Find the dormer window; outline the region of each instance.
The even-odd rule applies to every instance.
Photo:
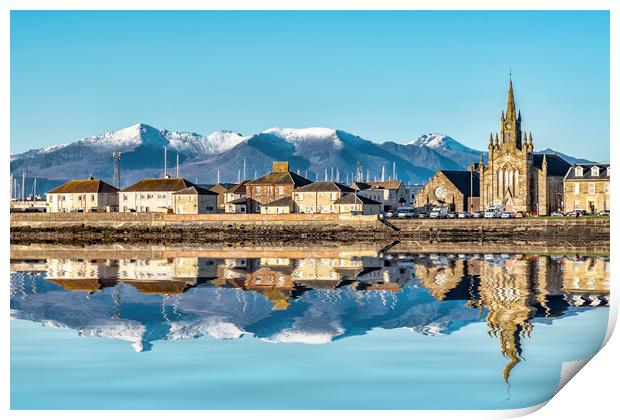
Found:
[[[607,177],[610,177],[610,166],[608,166],[606,170],[607,174]]]
[[[595,166],[591,168],[591,175],[594,177],[598,177],[599,175],[599,167]]]
[[[578,177],[583,177],[583,167],[579,166],[578,165],[575,169],[575,176]]]

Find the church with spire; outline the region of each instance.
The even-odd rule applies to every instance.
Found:
[[[535,153],[532,132],[527,133],[523,129],[521,112],[516,109],[512,79],[510,79],[506,110],[501,112],[500,131],[490,135],[488,146],[488,159],[486,165],[482,155],[478,166],[480,187],[480,210],[484,210],[490,206],[502,206],[508,211],[536,212],[541,215],[548,215],[553,211],[562,207],[563,178],[571,165],[555,154],[545,154]]]

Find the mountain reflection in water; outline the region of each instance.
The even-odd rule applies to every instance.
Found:
[[[496,254],[403,254],[361,251],[315,256],[309,251],[305,253],[270,253],[256,258],[228,258],[224,255],[182,256],[148,258],[80,259],[77,252],[73,258],[11,259],[11,306],[13,318],[42,322],[45,326],[75,329],[81,335],[128,340],[136,351],[148,351],[158,340],[187,340],[209,335],[217,339],[235,339],[249,334],[266,342],[320,344],[364,334],[375,328],[391,329],[400,328],[426,335],[448,335],[471,323],[486,322],[489,334],[497,338],[500,350],[507,359],[502,377],[507,380],[511,371],[521,360],[521,344],[533,331],[532,321],[549,322],[562,315],[571,307],[584,308],[609,305],[609,257],[566,257]]]

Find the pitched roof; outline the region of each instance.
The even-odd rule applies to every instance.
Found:
[[[369,198],[352,193],[348,193],[343,195],[333,203],[336,204],[372,204],[378,205],[382,204],[378,202]]]
[[[176,191],[172,194],[179,195],[217,195],[217,193],[203,187],[197,185],[193,185],[188,187],[181,190]]]
[[[546,156],[547,164],[547,176],[564,176],[567,172],[571,165],[559,156],[553,153],[547,154],[542,153],[538,153],[533,155],[533,165],[539,169],[542,169],[542,164],[544,156]]]
[[[290,197],[283,197],[262,205],[262,207],[281,207],[288,206],[290,207],[294,205],[294,200]]]
[[[313,182],[304,186],[295,189],[295,192],[348,192],[353,192],[353,189],[345,185],[331,181],[321,181],[317,182]]]
[[[370,189],[371,187],[368,183],[360,181],[356,181],[351,184],[351,187],[355,190],[363,190]]]
[[[178,191],[191,186],[196,185],[182,178],[145,178],[123,189],[122,192],[138,192],[142,191],[146,192],[155,191]]]
[[[256,202],[256,201],[248,197],[241,197],[227,202],[224,204],[236,204],[234,205],[241,204],[248,204],[252,202]]]
[[[233,187],[236,184],[232,183],[219,183],[215,184],[198,184],[202,187],[210,190],[219,194],[219,193],[223,193],[227,192],[229,188]]]
[[[292,184],[296,187],[300,187],[311,183],[311,181],[297,174],[290,172],[272,172],[267,174],[252,181],[247,182],[251,185],[274,184]]]
[[[460,192],[466,196],[470,196],[473,191],[473,196],[476,197],[480,196],[480,185],[479,174],[477,171],[473,171],[473,173],[469,171],[452,171],[444,170],[440,171]]]
[[[568,171],[564,179],[574,179],[578,180],[582,179],[603,180],[608,180],[611,178],[608,174],[607,169],[611,166],[608,164],[592,163],[594,164],[574,164]],[[575,170],[578,166],[583,168],[583,176],[575,176]],[[599,176],[592,175],[592,167],[599,167]]]
[[[235,184],[227,190],[227,193],[245,194],[246,190],[246,184],[250,181],[246,180],[242,181],[242,182]]]
[[[75,180],[69,181],[47,192],[47,194],[62,193],[115,193],[119,191],[119,189],[100,180],[92,180]]]
[[[370,181],[354,182],[351,187],[357,190],[363,190],[372,188],[394,190],[399,189],[403,182],[399,180],[390,180],[388,181]]]

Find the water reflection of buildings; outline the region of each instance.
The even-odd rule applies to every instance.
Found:
[[[511,371],[521,360],[521,339],[531,334],[533,328],[532,319],[540,317],[556,317],[562,315],[568,306],[597,306],[609,304],[609,258],[554,258],[546,256],[511,256],[485,255],[465,259],[448,259],[444,256],[425,259],[415,266],[415,274],[427,289],[439,300],[452,299],[462,299],[467,301],[467,305],[486,310],[486,322],[489,328],[489,334],[499,338],[502,354],[509,359],[502,375],[507,380]]]
[[[425,334],[449,334],[484,317],[491,335],[498,338],[501,350],[508,360],[504,373],[506,380],[521,358],[522,339],[533,332],[533,320],[543,318],[552,319],[582,308],[607,305],[609,296],[609,259],[513,255],[362,255],[344,253],[331,258],[288,258],[284,255],[257,258],[180,257],[152,259],[59,259],[11,261],[11,306],[15,317],[74,328],[82,334],[119,338],[131,341],[138,350],[150,349],[152,341],[195,338],[205,335],[221,338],[237,338],[244,334],[251,334],[266,341],[320,343],[365,333],[374,328],[407,328]],[[88,295],[91,303],[85,304],[78,296]]]

